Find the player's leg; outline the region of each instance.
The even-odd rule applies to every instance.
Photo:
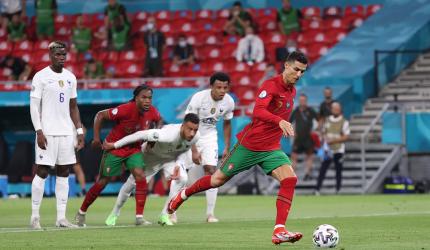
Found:
[[[147,225],[151,223],[143,219],[144,208],[146,200],[147,192],[147,183],[144,170],[145,165],[143,160],[143,156],[141,152],[130,155],[125,162],[127,169],[129,169],[135,180],[136,185],[135,188],[135,193],[136,207],[135,211],[136,217],[136,225]]]
[[[297,169],[297,166],[298,156],[300,152],[300,148],[299,141],[295,137],[293,144],[291,156],[292,165],[293,169]]]
[[[168,208],[168,212],[171,214],[176,211],[179,207],[187,198],[196,193],[208,190],[208,189],[217,187],[221,186],[225,183],[232,177],[237,174],[252,167],[255,163],[252,156],[252,151],[248,150],[242,146],[238,144],[236,144],[227,157],[223,161],[221,164],[221,168],[217,170],[213,175],[209,176],[204,176],[195,182],[189,187],[183,190],[179,193],[172,199],[170,201]]]
[[[343,159],[343,153],[335,153],[333,156],[333,160],[335,165],[336,175],[336,193],[338,193],[340,191],[342,180]]]
[[[112,176],[117,176],[121,174],[121,168],[124,158],[116,156],[110,153],[105,151],[103,154],[100,165],[100,176],[96,183],[90,188],[86,194],[83,202],[75,217],[75,222],[80,226],[85,226],[85,216],[88,209],[91,204],[95,201],[106,186],[109,182]]]
[[[218,145],[216,140],[214,141],[200,141],[197,143],[198,149],[201,154],[202,164],[204,171],[204,175],[211,175],[215,173],[218,160]],[[205,191],[206,198],[207,204],[207,209],[206,213],[207,217],[207,222],[213,223],[219,221],[215,216],[214,212],[217,198],[218,188],[212,188]]]
[[[282,150],[277,150],[275,151],[261,152],[257,153],[256,159],[257,158],[261,159],[260,165],[265,172],[273,177],[280,182],[280,186],[277,197],[276,204],[276,209],[277,211],[275,225],[272,240],[273,244],[279,244],[285,242],[294,242],[301,239],[302,235],[301,233],[288,232],[285,228],[285,224],[288,217],[294,194],[294,190],[297,182],[297,178],[287,155]]]
[[[80,188],[81,190],[80,194],[84,195],[85,193],[86,195],[86,185],[85,176],[81,166],[80,162],[77,162],[77,163],[73,165],[73,172],[74,172],[79,183]]]
[[[35,144],[35,162],[37,166],[35,176],[32,182],[31,196],[32,202],[32,212],[30,224],[30,227],[34,229],[41,229],[40,222],[40,206],[43,198],[45,183],[45,181],[48,175],[49,168],[55,166],[58,149],[58,145],[52,136],[45,136],[47,141],[46,149],[44,150],[38,147],[37,141]]]
[[[314,158],[313,148],[311,147],[307,149],[305,156],[305,180],[309,180],[313,178],[312,175],[313,164]]]

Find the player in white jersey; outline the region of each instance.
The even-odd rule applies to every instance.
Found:
[[[195,113],[199,116],[200,122],[200,130],[201,137],[197,144],[197,149],[201,154],[202,160],[201,164],[204,169],[205,175],[210,175],[215,172],[218,161],[218,141],[216,124],[222,117],[224,121],[223,126],[224,142],[225,146],[222,155],[224,158],[229,151],[231,134],[231,120],[233,117],[233,112],[235,107],[233,98],[227,93],[230,87],[230,79],[228,75],[222,72],[215,72],[210,78],[210,89],[201,91],[194,94],[184,113]],[[207,222],[218,222],[218,219],[215,217],[214,212],[218,189],[214,188],[206,191],[207,207]],[[174,216],[170,219],[177,220]]]
[[[196,114],[190,113],[185,116],[182,124],[176,124],[166,125],[160,129],[153,129],[136,132],[121,139],[114,143],[104,142],[103,147],[106,151],[116,148],[120,148],[126,145],[140,141],[144,141],[142,146],[145,168],[145,175],[148,180],[161,170],[163,169],[167,179],[172,179],[172,184],[169,195],[161,214],[167,216],[167,209],[168,201],[182,189],[186,184],[188,178],[184,164],[187,151],[192,150],[193,160],[198,164],[200,156],[195,145],[200,137],[199,130],[199,119]],[[104,223],[109,226],[114,226],[119,215],[122,207],[135,187],[135,179],[131,174],[126,182],[122,186],[115,205],[111,213]]]
[[[56,167],[56,183],[55,192],[57,203],[57,216],[56,227],[77,227],[70,223],[65,217],[69,188],[68,180],[69,170],[76,162],[74,140],[74,129],[77,128],[77,149],[81,149],[84,145],[83,131],[77,104],[77,81],[75,75],[67,69],[63,68],[66,58],[66,45],[61,42],[53,42],[48,45],[51,65],[46,67],[35,74],[32,83],[32,87],[30,95],[30,110],[32,123],[36,132],[35,161],[37,165],[36,174],[32,182],[32,212],[30,226],[34,229],[41,229],[39,211],[44,192],[45,180],[48,175],[49,168]]]

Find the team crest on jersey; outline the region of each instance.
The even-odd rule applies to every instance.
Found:
[[[261,98],[265,98],[267,95],[267,93],[264,89],[259,95],[258,97]]]
[[[211,108],[211,109],[210,113],[213,114],[215,114],[216,110],[216,108]]]
[[[115,107],[112,111],[112,114],[115,115],[118,113],[118,109],[116,108]]]
[[[289,102],[286,103],[286,108],[289,109],[291,105],[291,103]]]
[[[234,168],[234,164],[232,163],[231,162],[228,166],[228,171],[230,171]]]
[[[220,113],[221,113],[225,110],[222,109],[220,109]]]
[[[64,81],[63,80],[59,80],[58,82],[60,87],[64,87]]]
[[[69,80],[67,80],[68,85],[71,86],[71,81]]]

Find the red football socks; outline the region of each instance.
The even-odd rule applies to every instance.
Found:
[[[290,177],[286,178],[280,182],[280,187],[277,198],[276,205],[277,210],[276,221],[275,225],[285,225],[289,212],[291,206],[294,193],[294,191],[297,181],[297,177]]]
[[[82,212],[86,212],[88,208],[97,198],[100,194],[104,187],[98,183],[95,183],[89,190],[87,193],[83,202],[80,209]]]
[[[211,175],[208,175],[204,176],[192,184],[190,187],[186,188],[185,193],[186,196],[188,197],[196,193],[208,190],[209,189],[213,188],[211,185]]]
[[[136,215],[143,215],[144,208],[146,200],[147,192],[147,185],[146,178],[142,178],[144,179],[137,181],[136,179],[136,189],[135,193],[136,207]]]

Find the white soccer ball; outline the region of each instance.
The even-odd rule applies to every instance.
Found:
[[[313,234],[313,243],[314,243],[316,247],[325,248],[335,248],[339,241],[339,234],[336,228],[332,226],[327,224],[323,224],[323,225],[318,226],[315,230]]]

